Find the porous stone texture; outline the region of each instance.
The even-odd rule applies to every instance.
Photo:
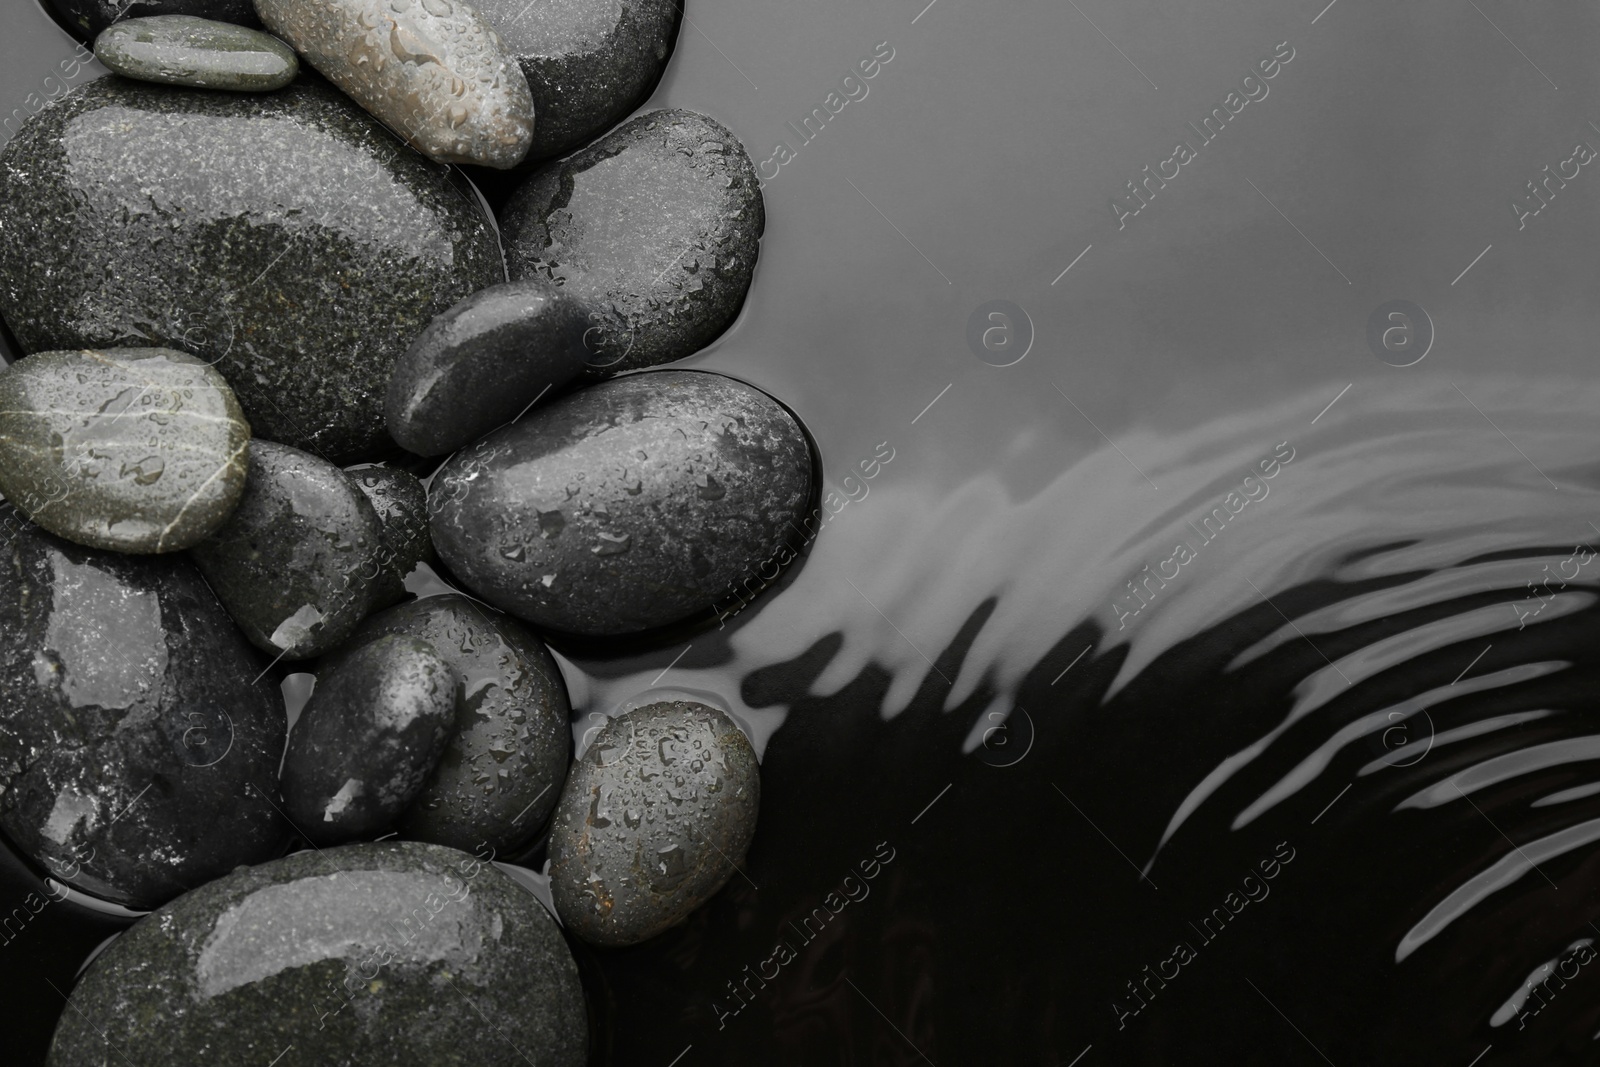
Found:
[[[374,600],[374,608],[386,607],[396,603],[406,595],[404,580],[418,564],[434,558],[427,516],[426,489],[416,476],[403,469],[387,466],[368,466],[347,472],[368,498],[379,518],[382,530],[383,573]]]
[[[637,944],[677,924],[716,893],[741,864],[756,829],[760,792],[759,766],[749,740],[725,714],[699,702],[671,701],[647,705],[615,717],[603,726],[569,777],[553,821],[549,846],[551,891],[561,920],[572,933],[594,944],[613,946]]]
[[[735,135],[710,118],[679,108],[641,114],[568,159],[533,174],[513,192],[500,215],[511,278],[539,276],[553,280],[602,316],[591,342],[590,377],[599,377],[685,358],[712,342],[734,320],[748,291],[764,226],[764,205],[754,166]]]
[[[271,441],[253,440],[245,492],[233,514],[214,534],[194,547],[190,553],[231,616],[252,642],[275,657],[299,659],[317,656],[339,645],[373,609],[385,573],[381,522],[367,497],[346,473],[316,456]]]
[[[275,809],[278,762],[283,750],[287,716],[276,680],[260,677],[267,661],[244,641],[196,570],[182,557],[132,557],[69,544],[22,520],[8,507],[0,507],[5,547],[0,553],[0,825],[11,840],[63,882],[103,899],[137,908],[153,907],[245,863],[262,861],[279,851],[288,829]]]
[[[50,1067],[98,1067],[109,1062],[139,1067],[210,1063],[299,1065],[473,1067],[583,1067],[587,1042],[585,1007],[577,967],[556,923],[534,896],[493,865],[455,850],[411,842],[385,842],[303,852],[229,874],[178,899],[123,932],[85,971],[58,1023],[48,1061]]]
[[[607,381],[573,393],[458,453],[435,474],[429,494],[435,549],[454,575],[478,596],[538,626],[582,635],[623,635],[703,615],[745,576],[774,577],[800,527],[813,480],[808,439],[789,412],[763,393],[724,376],[702,372],[660,371]]]
[[[405,449],[423,456],[445,455],[515,418],[543,395],[570,382],[583,370],[588,354],[583,341],[590,329],[587,310],[558,287],[537,276],[481,290],[436,319],[398,361],[388,389],[387,417],[390,434]]]
[[[475,0],[477,9],[497,30],[526,77],[538,117],[526,164],[559,156],[585,145],[616,125],[649,96],[663,73],[678,31],[680,8],[671,0],[548,0],[533,5],[522,0]]]
[[[95,39],[94,52],[102,64],[121,76],[160,84],[237,91],[272,91],[283,87],[294,79],[300,66],[292,48],[271,35],[227,23],[185,15],[162,15],[126,20],[107,28]]]
[[[324,82],[305,76],[279,92],[251,94],[176,89],[109,77],[81,86],[33,116],[0,153],[0,311],[25,351],[155,345],[180,349],[216,366],[233,388],[256,434],[346,463],[378,457],[393,447],[383,425],[383,397],[394,361],[434,317],[478,289],[506,279],[494,229],[464,180],[408,151],[366,113]]]
[[[323,673],[290,735],[281,778],[285,812],[295,828],[318,846],[349,841],[387,829],[419,792],[442,754],[454,726],[461,685],[455,671],[424,640],[390,635],[365,645],[343,660],[338,670]]]
[[[38,525],[66,539],[97,548],[132,553],[159,553],[187,548],[210,534],[232,513],[244,489],[250,429],[230,388],[220,375],[193,356],[167,349],[41,352],[0,369],[0,492]]]
[[[534,136],[535,110],[525,76],[505,50],[498,32],[465,0],[254,0],[264,25],[288,41],[310,64],[420,152],[441,163],[473,163],[506,170],[526,157]]]
[[[402,836],[470,850],[492,849],[498,854],[511,854],[536,837],[554,806],[567,772],[571,752],[570,703],[559,668],[540,640],[514,620],[454,593],[404,603],[369,617],[341,650],[319,666],[318,674],[334,668],[365,643],[387,635],[407,635],[430,643],[463,680],[463,696],[457,711],[455,732],[429,783],[397,824]]]
[[[109,26],[119,20],[175,14],[185,15],[247,26],[259,26],[252,0],[46,0],[47,7],[51,9],[59,22],[83,40],[92,40]]]

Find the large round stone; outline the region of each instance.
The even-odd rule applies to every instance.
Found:
[[[750,284],[764,226],[764,205],[754,166],[735,135],[712,119],[677,108],[638,115],[586,149],[531,176],[509,199],[500,217],[512,279],[538,275],[559,283],[587,306],[604,314],[590,340],[589,374],[596,377],[685,358],[716,339],[736,317]]]
[[[586,1013],[577,967],[557,925],[537,899],[493,865],[449,848],[409,842],[383,842],[301,853],[233,873],[177,899],[124,932],[84,972],[57,1027],[48,1062],[52,1066],[203,1064],[473,1067],[582,1067],[587,1052]]]
[[[702,372],[660,371],[606,381],[567,396],[458,453],[435,474],[429,497],[435,549],[454,575],[482,598],[539,626],[582,635],[623,635],[681,621],[709,611],[745,578],[774,578],[799,532],[813,481],[809,444],[795,419],[769,396],[724,376]]]
[[[496,237],[473,192],[456,177],[401,145],[371,117],[325,83],[306,77],[274,94],[239,94],[161,87],[109,77],[83,86],[32,117],[0,154],[0,311],[25,350],[158,345],[187,351],[216,366],[233,388],[256,434],[345,462],[372,457],[392,447],[384,428],[383,399],[393,362],[432,318],[472,292],[505,279]]]
[[[261,676],[267,661],[245,642],[195,569],[182,557],[133,557],[90,549],[58,540],[3,508],[8,546],[0,557],[0,828],[61,880],[89,893],[133,907],[152,907],[245,863],[260,862],[278,851],[288,829],[275,809],[278,765],[283,749],[287,716],[276,680]]]

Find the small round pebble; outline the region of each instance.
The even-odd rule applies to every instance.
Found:
[[[184,15],[164,15],[120,21],[101,32],[94,42],[95,57],[110,70],[125,77],[162,84],[208,89],[261,92],[281,89],[297,76],[299,65],[293,49],[271,35],[232,24]]]
[[[500,217],[511,279],[542,276],[558,283],[587,306],[606,315],[591,341],[591,376],[598,377],[685,358],[710,343],[734,321],[749,289],[764,226],[764,205],[754,165],[735,135],[712,119],[679,108],[641,114],[560,163],[534,173],[510,197]]]
[[[730,378],[705,372],[657,371],[602,382],[568,395],[454,455],[432,478],[429,501],[434,545],[449,570],[476,595],[538,626],[575,634],[606,637],[635,633],[706,614],[745,579],[771,580],[793,552],[813,483],[808,440],[791,414],[768,396]]]
[[[590,324],[587,311],[560,288],[539,277],[485,288],[436,318],[398,361],[387,393],[387,421],[390,434],[403,448],[422,456],[446,455],[516,417],[548,390],[560,388],[582,372],[588,354],[583,343]]]
[[[540,640],[514,620],[453,593],[407,602],[369,617],[341,649],[318,668],[337,671],[341,662],[364,644],[387,635],[406,635],[430,643],[463,680],[463,695],[457,711],[455,732],[432,778],[397,825],[402,836],[475,851],[484,848],[511,854],[537,836],[554,806],[567,771],[571,751],[570,704],[560,669]]]
[[[47,0],[47,5],[63,25],[85,40],[92,40],[112,24],[120,20],[177,14],[251,27],[260,26],[251,0]]]
[[[347,471],[371,503],[379,518],[382,530],[383,568],[379,591],[375,595],[374,607],[387,607],[406,596],[404,580],[418,564],[434,558],[427,514],[426,489],[414,474],[396,467],[374,465]]]
[[[353,840],[387,829],[421,790],[440,757],[454,728],[461,685],[454,671],[427,642],[403,636],[387,636],[364,645],[342,661],[338,669],[323,673],[291,732],[282,773],[282,790],[286,812],[293,826],[318,846]]]
[[[536,898],[496,866],[456,850],[412,842],[382,842],[298,853],[233,873],[194,890],[134,924],[88,966],[60,1016],[47,1063],[51,1067],[102,1067],[106,1065],[244,1065],[376,1067],[583,1067],[587,1053],[587,1017],[577,966],[555,921]]]
[[[36,523],[55,534],[84,545],[127,553],[159,553],[187,548],[208,536],[228,518],[244,491],[250,430],[231,389],[221,375],[197,358],[168,348],[39,352],[0,370],[0,492]]]
[[[759,764],[747,738],[723,712],[698,702],[672,701],[646,705],[613,718],[602,727],[569,776],[554,817],[549,847],[551,892],[563,925],[585,941],[604,946],[637,945],[678,923],[713,896],[735,872],[755,834],[760,794]]]
[[[382,528],[374,508],[352,478],[327,461],[282,444],[258,439],[252,442],[246,490],[235,512],[214,534],[191,549],[191,555],[235,621],[254,644],[275,656],[296,660],[319,655],[339,645],[371,610],[383,573]]]

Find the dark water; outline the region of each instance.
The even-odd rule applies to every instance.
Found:
[[[1600,568],[1600,388],[1593,380],[1598,182],[1573,146],[1600,143],[1593,8],[1544,2],[1079,3],[880,0],[824,6],[695,2],[656,103],[701,109],[732,127],[761,162],[783,141],[793,155],[766,187],[769,223],[753,291],[737,326],[691,364],[747,379],[790,404],[817,439],[834,510],[801,568],[722,628],[609,657],[565,647],[581,737],[599,715],[654,689],[716,694],[764,745],[762,823],[744,871],[684,928],[633,950],[584,953],[605,1064],[1582,1064],[1599,1060],[1600,942],[1600,764],[1595,647]],[[108,931],[53,903],[0,953],[0,977],[22,1041],[42,1044],[79,960]],[[18,107],[71,44],[23,3],[0,39],[4,101]],[[1368,349],[1368,317],[1391,299],[1421,305],[1434,329],[1422,361]],[[990,299],[1021,306],[1034,334],[1021,362],[968,348],[968,317]],[[893,49],[867,88],[807,143],[791,130],[861,61]],[[1193,156],[1123,225],[1110,201],[1184,140]],[[1239,111],[1210,142],[1194,131],[1215,106]],[[1292,54],[1267,81],[1242,82],[1258,62]]]

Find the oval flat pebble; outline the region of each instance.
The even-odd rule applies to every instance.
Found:
[[[181,90],[113,77],[81,84],[30,118],[0,152],[0,312],[25,351],[159,344],[188,352],[215,366],[233,388],[255,434],[350,464],[393,452],[382,418],[384,393],[394,361],[433,318],[479,288],[506,280],[493,225],[463,178],[404,150],[375,119],[322,80],[306,76],[273,94]]]
[[[712,119],[677,108],[638,115],[584,150],[529,177],[509,198],[500,219],[512,280],[539,275],[557,282],[592,309],[608,314],[591,340],[590,375],[601,376],[685,358],[712,342],[734,320],[748,291],[764,226],[764,208],[755,168],[735,135]]]
[[[232,391],[221,375],[195,357],[166,348],[39,352],[0,370],[0,492],[41,527],[69,540],[94,547],[130,553],[158,553],[186,548],[209,535],[229,516],[243,493],[250,431]]]
[[[453,593],[408,602],[370,616],[340,650],[317,670],[335,670],[362,645],[387,635],[406,635],[430,643],[461,677],[464,692],[457,711],[455,731],[431,779],[397,824],[402,836],[475,851],[486,847],[501,853],[513,852],[536,837],[554,806],[567,771],[571,751],[570,704],[559,668],[541,641],[515,621]]]
[[[93,44],[96,58],[114,72],[128,78],[169,85],[237,91],[269,91],[282,88],[294,79],[300,66],[293,50],[272,35],[231,24],[185,15],[164,15],[120,21],[100,33]]]
[[[286,813],[294,827],[318,845],[336,844],[387,829],[421,790],[443,752],[454,726],[461,685],[452,667],[424,640],[390,635],[364,645],[342,661],[338,669],[323,673],[290,735],[280,782]]]
[[[366,496],[376,512],[382,528],[383,572],[379,589],[375,595],[374,607],[387,607],[406,596],[404,581],[417,565],[432,558],[433,553],[427,515],[426,490],[416,476],[400,468],[384,466],[369,466],[347,472]]]
[[[586,310],[561,289],[536,277],[483,289],[435,319],[397,362],[386,399],[389,434],[405,449],[423,456],[445,455],[512,420],[548,390],[565,385],[582,371],[588,354],[583,342],[589,327]]]
[[[677,924],[713,896],[734,873],[754,836],[760,800],[759,766],[749,740],[722,711],[691,701],[670,701],[647,705],[614,717],[600,729],[570,775],[555,813],[549,845],[551,893],[562,922],[574,934],[596,945],[635,945]]]
[[[178,14],[252,27],[260,25],[251,0],[47,0],[47,4],[62,24],[82,38],[92,40],[111,25],[120,20]]]
[[[62,542],[0,506],[6,549],[0,564],[0,829],[60,881],[115,903],[148,909],[243,864],[262,861],[279,852],[288,830],[268,793],[274,793],[287,722],[277,681],[260,677],[268,661],[245,642],[193,566],[181,557],[130,557]]]
[[[598,637],[639,632],[704,614],[742,580],[785,562],[811,492],[812,464],[807,438],[789,412],[763,393],[726,377],[703,372],[659,371],[606,381],[571,394],[451,458],[434,477],[429,493],[435,550],[454,575],[478,596],[540,627]]]
[[[587,144],[620,122],[649,96],[664,70],[678,30],[679,8],[672,0],[616,0],[607,4],[584,0],[551,0],[533,5],[522,0],[474,0],[479,13],[495,27],[527,78],[537,114],[533,144],[525,163],[556,157]]]
[[[505,170],[521,162],[533,141],[535,108],[522,70],[506,52],[498,32],[464,0],[255,0],[257,12],[266,26],[289,42],[311,65],[420,152],[439,163],[473,163]]]
[[[371,610],[383,573],[382,527],[370,502],[350,477],[327,461],[282,444],[258,439],[252,442],[246,491],[233,515],[210,537],[195,546],[190,553],[231,616],[253,643],[275,656],[296,660],[319,655],[340,644]]]
[[[99,1067],[104,1064],[215,1064],[342,1065],[455,1065],[459,1067],[583,1067],[587,1052],[587,1016],[577,966],[556,923],[536,898],[494,865],[455,850],[412,842],[383,842],[299,853],[234,872],[183,896],[130,927],[87,967],[60,1018],[47,1062],[50,1067]]]

